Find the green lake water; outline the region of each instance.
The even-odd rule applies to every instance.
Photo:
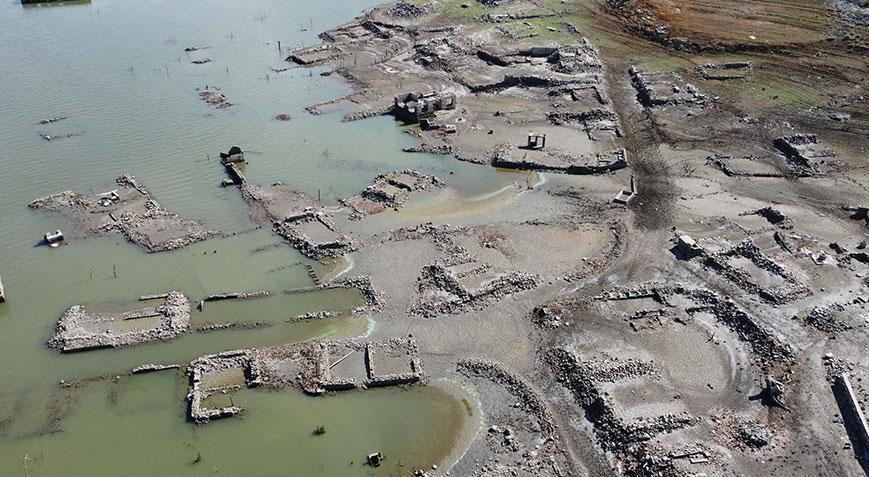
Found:
[[[500,189],[516,177],[445,157],[400,152],[415,140],[387,117],[342,124],[340,110],[312,117],[303,108],[350,92],[340,78],[298,68],[275,74],[289,49],[317,42],[316,33],[350,19],[376,0],[105,0],[24,7],[13,0],[0,1],[0,220],[0,272],[9,301],[0,306],[0,475],[52,476],[57,475],[368,475],[401,475],[438,461],[454,448],[459,430],[470,421],[462,402],[436,385],[412,390],[381,390],[312,398],[293,391],[274,393],[246,389],[233,398],[246,409],[244,417],[197,427],[185,421],[184,376],[173,371],[128,378],[126,371],[143,363],[185,363],[203,354],[317,338],[361,336],[376,324],[376,318],[346,316],[303,323],[285,323],[288,316],[327,309],[349,310],[361,303],[355,291],[336,290],[287,295],[284,290],[312,285],[303,265],[310,263],[264,228],[255,228],[236,189],[218,187],[225,175],[216,155],[235,143],[248,151],[247,178],[254,183],[280,181],[329,203],[358,192],[378,173],[409,167],[438,175],[468,197]],[[134,174],[165,208],[229,235],[170,253],[148,254],[116,236],[77,241],[55,249],[37,246],[43,232],[69,227],[62,219],[28,209],[32,199],[64,190],[89,192],[125,173]],[[71,304],[128,304],[143,295],[181,289],[195,302],[208,294],[240,290],[270,290],[272,297],[240,303],[210,303],[192,316],[193,326],[233,321],[266,322],[265,328],[186,334],[173,341],[130,348],[61,355],[45,346],[58,318]],[[201,102],[195,88],[218,86],[235,105],[219,111]],[[366,453],[378,450],[388,457],[379,470],[360,465]],[[59,381],[74,382],[97,376],[104,377],[73,388],[62,388]],[[68,120],[40,126],[41,117],[68,116]],[[310,436],[319,423],[330,429],[325,436]],[[46,142],[39,134],[76,136]],[[213,62],[196,66],[191,59],[210,57]],[[272,119],[284,113],[293,117],[288,123]],[[204,48],[194,53],[183,51],[190,46]]]

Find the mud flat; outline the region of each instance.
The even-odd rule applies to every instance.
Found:
[[[68,310],[57,323],[54,333],[48,343],[50,347],[66,353],[104,348],[111,348],[131,346],[149,342],[170,340],[189,330],[190,316],[190,305],[186,297],[180,292],[174,291],[168,293],[161,305],[111,312],[89,311],[84,305],[75,305]]]
[[[71,221],[75,229],[66,235],[75,238],[86,238],[114,232],[123,235],[129,241],[143,247],[151,253],[175,250],[196,242],[208,239],[216,234],[196,222],[182,218],[162,208],[149,193],[133,176],[125,175],[117,179],[115,184],[104,192],[87,196],[68,191],[34,200],[29,206],[34,209],[57,212]]]

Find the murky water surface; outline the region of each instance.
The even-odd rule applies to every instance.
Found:
[[[357,293],[338,290],[288,295],[282,291],[312,285],[304,266],[308,261],[278,240],[269,230],[254,227],[236,189],[218,187],[224,174],[215,157],[234,143],[248,150],[247,177],[254,182],[280,181],[330,202],[361,190],[378,173],[408,167],[439,175],[466,196],[485,195],[512,181],[511,175],[437,156],[403,154],[400,149],[414,141],[387,117],[346,124],[340,122],[341,110],[314,117],[303,112],[306,105],[349,93],[339,78],[297,68],[275,74],[289,48],[315,43],[317,32],[348,20],[377,0],[103,0],[25,7],[12,0],[0,2],[0,240],[0,272],[10,301],[0,306],[0,475],[50,476],[55,475],[366,475],[375,471],[361,464],[366,453],[379,450],[388,456],[380,475],[397,475],[438,461],[449,452],[466,418],[463,403],[437,387],[351,393],[316,399],[293,392],[242,391],[232,397],[247,410],[242,418],[197,427],[185,421],[185,378],[175,370],[130,378],[125,372],[143,363],[185,363],[202,354],[316,338],[360,336],[371,326],[365,318],[347,316],[304,323],[285,323],[288,316],[326,309],[350,310],[361,303]],[[69,226],[62,219],[28,210],[31,199],[65,190],[85,192],[127,173],[135,175],[165,208],[229,235],[175,252],[151,255],[115,236],[75,242],[55,249],[37,246],[43,232]],[[45,347],[57,319],[72,303],[125,307],[140,296],[179,289],[196,301],[209,294],[237,290],[270,290],[271,298],[246,302],[210,304],[192,316],[193,326],[234,321],[267,323],[259,328],[186,334],[174,341],[125,349],[61,355]],[[196,88],[219,86],[235,106],[219,111],[199,101]],[[64,116],[69,119],[41,126],[38,119]],[[317,424],[329,429],[323,437],[310,435]],[[273,120],[276,114],[290,114],[289,123]],[[200,66],[190,62],[205,56],[213,60]],[[39,134],[70,137],[46,141]],[[60,381],[81,383],[71,388],[60,387]],[[190,46],[203,48],[192,54],[183,50]]]

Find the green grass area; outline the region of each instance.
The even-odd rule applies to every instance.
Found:
[[[803,108],[818,106],[824,103],[824,99],[816,88],[804,85],[782,78],[770,77],[756,71],[754,75],[749,81],[728,82],[725,86],[742,94],[748,94],[763,98],[784,106]]]

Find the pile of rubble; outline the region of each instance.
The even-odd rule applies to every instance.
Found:
[[[421,17],[427,13],[425,9],[411,3],[404,1],[399,1],[388,10],[387,14],[392,17],[403,19],[413,19]]]
[[[207,87],[199,91],[198,89],[200,98],[207,103],[217,108],[227,108],[233,105],[227,98],[223,92],[219,89],[211,87]]]
[[[815,307],[802,318],[802,321],[819,331],[832,335],[845,332],[850,331],[856,328],[865,326],[867,321],[865,319],[860,323],[855,319],[851,319],[845,318],[849,315],[848,305],[839,303],[835,303],[830,305]]]
[[[779,228],[787,230],[793,229],[794,225],[792,220],[777,209],[769,206],[753,212],[753,214],[758,215],[766,219],[771,223]]]
[[[716,438],[729,448],[739,449],[744,451],[761,449],[769,446],[775,437],[770,427],[747,417],[733,414],[731,410],[721,410],[711,412],[710,419],[716,434]]]
[[[602,70],[603,66],[598,50],[587,38],[583,37],[580,42],[575,44],[562,46],[548,59],[553,70],[560,73],[569,74],[579,74]]]
[[[794,134],[796,135],[780,137],[774,140],[774,146],[783,153],[791,165],[792,171],[795,175],[802,176],[812,176],[819,173],[821,164],[836,158],[836,153],[819,142],[817,136],[813,134]]]
[[[48,343],[49,347],[65,352],[83,351],[102,348],[111,348],[134,345],[154,341],[172,339],[189,329],[190,321],[190,305],[186,297],[181,292],[173,291],[165,295],[164,303],[155,307],[146,307],[125,312],[109,313],[89,313],[83,305],[74,305],[63,315],[56,325],[54,333]],[[135,319],[136,326],[128,326]],[[146,324],[140,325],[138,320]]]

